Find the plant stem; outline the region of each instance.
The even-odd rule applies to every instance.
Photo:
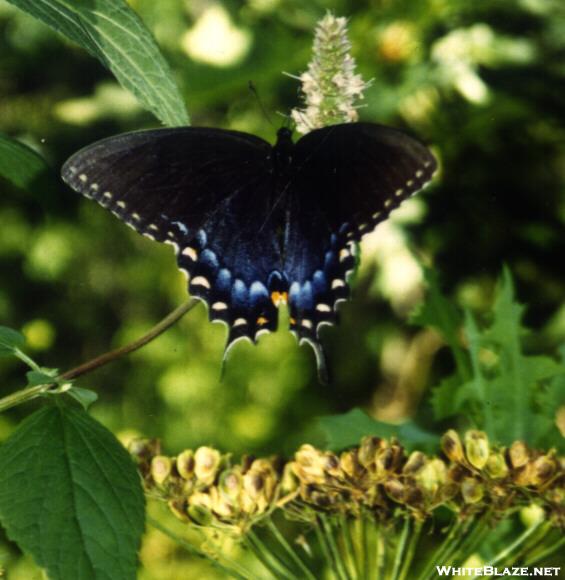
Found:
[[[376,546],[376,578],[379,580],[384,580],[385,576],[386,562],[386,548],[385,539],[380,525],[375,524],[375,530],[377,535]]]
[[[140,348],[153,340],[169,328],[196,305],[199,300],[191,298],[173,311],[151,329],[148,333],[129,344],[104,354],[63,373],[57,377],[57,382],[43,384],[25,388],[0,399],[0,412],[29,401],[45,393],[62,381],[69,381],[96,369]],[[20,352],[17,356],[36,370],[40,368],[24,354]]]
[[[461,563],[469,557],[481,543],[484,537],[489,531],[488,521],[490,517],[490,512],[487,512],[483,515],[470,526],[471,530],[468,527],[463,535],[462,533],[463,541],[455,542],[452,549],[447,551],[444,555],[445,559],[453,559],[454,563]]]
[[[363,576],[364,580],[368,580],[370,577],[370,552],[367,523],[368,525],[368,518],[361,514],[360,520],[361,530],[361,536],[363,559]]]
[[[495,566],[505,559],[509,555],[526,542],[538,529],[543,523],[539,522],[533,525],[528,528],[513,542],[503,550],[493,557],[486,565],[489,566]]]
[[[347,568],[340,552],[336,542],[331,523],[328,518],[327,515],[323,513],[319,515],[320,522],[321,520],[323,530],[326,536],[329,547],[334,559],[336,567],[337,575],[344,580],[352,580],[347,570]]]
[[[391,576],[391,580],[399,580],[401,567],[404,557],[406,550],[407,541],[410,534],[411,528],[411,520],[409,516],[405,516],[405,520],[404,524],[396,549],[395,559]]]
[[[328,569],[331,573],[333,577],[337,577],[336,568],[333,561],[332,555],[323,532],[321,521],[317,517],[316,523],[314,527],[317,538]]]
[[[26,364],[31,368],[36,371],[40,371],[41,370],[38,364],[18,348],[15,348],[13,352],[16,357]]]
[[[271,518],[267,518],[267,525],[270,530],[287,554],[291,557],[292,561],[296,564],[302,573],[304,578],[311,580],[316,580],[315,577],[298,555],[295,550],[292,549],[283,535],[277,527]]]
[[[194,546],[185,539],[175,533],[150,516],[147,516],[146,519],[149,524],[160,531],[191,554],[197,557],[205,560],[209,562],[211,566],[239,580],[254,580],[254,576],[238,564],[228,560],[224,555],[224,559],[230,564],[224,564]]]
[[[434,565],[441,565],[444,559],[444,555],[451,550],[453,543],[463,526],[468,525],[469,521],[465,522],[464,520],[456,519],[451,526],[447,535],[435,551],[431,554],[419,576],[419,580],[426,580],[430,577],[434,567]]]
[[[279,557],[270,550],[258,536],[250,529],[246,533],[250,546],[254,547],[254,552],[263,563],[273,574],[277,578],[288,578],[292,580],[297,578],[294,574]]]
[[[413,561],[417,546],[420,536],[423,525],[423,521],[417,519],[414,524],[414,528],[412,531],[408,546],[406,550],[404,560],[399,576],[399,580],[405,580],[408,576],[412,562]]]
[[[27,387],[0,399],[0,413],[8,409],[33,399],[34,399],[56,385],[52,384],[47,384],[43,385],[38,385],[31,387]]]
[[[351,531],[347,518],[344,514],[340,514],[339,519],[340,526],[350,571],[350,574],[357,580],[359,579],[360,573],[357,560],[356,560]]]
[[[179,319],[197,305],[199,299],[191,298],[170,313],[158,323],[147,333],[138,339],[129,344],[99,356],[68,371],[59,376],[59,380],[72,380],[82,375],[92,371],[128,354],[144,346],[153,340],[177,322]]]
[[[530,566],[550,556],[562,547],[565,547],[565,537],[557,541],[546,549],[533,555],[525,562],[524,566]]]

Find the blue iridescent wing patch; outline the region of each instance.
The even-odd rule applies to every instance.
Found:
[[[277,329],[277,308],[282,302],[289,305],[291,331],[314,348],[321,378],[325,380],[326,368],[319,335],[321,326],[337,322],[337,304],[349,295],[347,276],[353,267],[355,243],[389,215],[396,206],[430,180],[437,163],[427,148],[399,131],[373,124],[357,123],[316,129],[293,144],[290,130],[281,129],[274,147],[257,137],[240,132],[192,127],[134,132],[106,139],[77,152],[63,165],[62,176],[72,189],[98,202],[141,234],[174,247],[180,269],[189,277],[189,293],[207,302],[211,320],[222,320],[230,326],[226,350],[241,337],[256,341],[260,333]]]

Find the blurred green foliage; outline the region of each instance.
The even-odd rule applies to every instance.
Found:
[[[278,334],[263,337],[257,347],[241,343],[231,353],[223,381],[219,376],[226,328],[208,323],[203,305],[146,348],[79,381],[82,386],[95,388],[100,398],[91,412],[115,433],[162,437],[169,452],[207,443],[232,452],[288,453],[307,440],[317,439],[313,418],[362,406],[380,420],[400,420],[416,415],[422,426],[433,427],[433,411],[428,399],[418,406],[425,389],[448,375],[456,364],[433,332],[408,325],[407,315],[423,298],[424,279],[421,263],[432,265],[450,296],[478,317],[490,310],[496,280],[505,262],[514,276],[518,300],[527,306],[523,323],[536,331],[523,338],[525,354],[555,356],[565,336],[564,228],[565,224],[565,9],[561,0],[504,0],[471,3],[464,0],[335,0],[330,2],[286,0],[211,1],[133,0],[130,4],[152,30],[177,79],[194,124],[246,130],[273,140],[276,129],[299,99],[297,82],[281,73],[300,74],[308,63],[314,25],[328,8],[350,19],[350,37],[361,74],[373,79],[360,118],[405,128],[431,144],[442,163],[440,175],[429,189],[407,204],[361,243],[362,263],[353,285],[353,301],[343,306],[341,326],[324,332],[335,381],[328,388],[317,385],[313,355],[307,346],[299,348],[282,323]],[[137,337],[186,298],[186,287],[170,249],[141,238],[99,207],[63,188],[21,188],[2,180],[0,190],[0,324],[22,329],[35,359],[42,365],[66,369]],[[95,59],[35,20],[0,0],[0,131],[39,151],[56,171],[69,154],[95,140],[123,131],[159,126]],[[170,563],[172,548],[149,536],[145,548],[155,567],[147,570],[145,578],[178,578],[181,560]],[[16,389],[21,369],[13,359],[1,359],[2,395]],[[30,409],[21,407],[0,418],[0,438],[4,438]],[[252,80],[275,126],[270,125],[247,84]],[[21,577],[32,578],[24,560],[18,562]]]

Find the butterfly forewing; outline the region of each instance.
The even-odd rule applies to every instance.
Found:
[[[224,320],[231,326],[229,343],[243,335],[254,339],[260,330],[276,328],[276,310],[270,298],[269,283],[273,273],[279,274],[281,264],[270,205],[272,185],[270,154],[272,149],[268,143],[256,137],[238,132],[197,128],[180,128],[136,132],[106,139],[80,151],[67,161],[62,172],[63,178],[73,189],[97,201],[142,234],[175,247],[180,268],[190,276],[189,288],[191,293],[209,303],[211,320]]]

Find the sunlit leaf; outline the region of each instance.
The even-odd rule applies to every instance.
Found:
[[[65,35],[97,57],[103,64],[109,68],[123,86],[132,92],[147,109],[151,111],[165,124],[170,126],[187,125],[189,121],[184,103],[169,67],[151,34],[137,15],[124,0],[77,0],[72,2],[67,0],[7,0],[11,3],[47,24],[54,29]]]

